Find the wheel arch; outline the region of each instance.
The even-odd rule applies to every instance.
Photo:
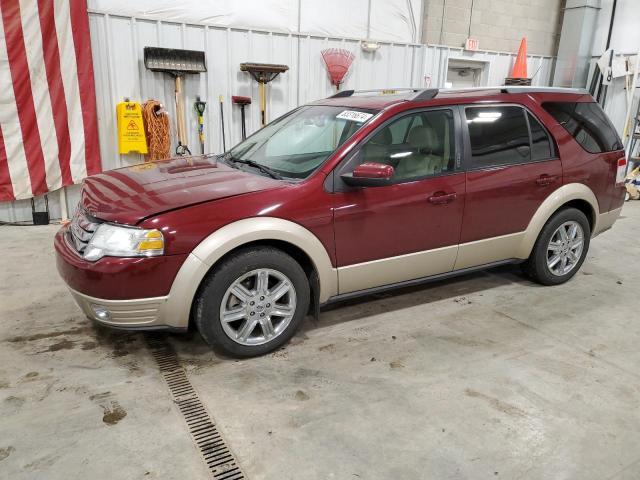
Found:
[[[528,258],[538,237],[540,232],[549,219],[557,212],[565,208],[571,207],[576,208],[584,213],[589,221],[591,229],[592,235],[598,231],[599,208],[597,198],[591,189],[585,185],[580,183],[572,183],[564,185],[556,190],[544,200],[533,216],[523,236],[519,246],[516,258],[520,258],[524,259]]]
[[[316,290],[313,296],[314,308],[338,292],[337,280],[337,270],[333,267],[329,255],[324,246],[314,234],[299,224],[287,220],[271,217],[255,217],[237,221],[220,228],[201,241],[186,259],[173,282],[166,305],[167,316],[184,328],[188,325],[194,298],[205,276],[222,260],[234,252],[251,245],[269,245],[283,250],[299,262],[309,277],[311,288]]]

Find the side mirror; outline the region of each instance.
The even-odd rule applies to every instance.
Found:
[[[352,173],[345,174],[341,175],[341,178],[347,185],[357,187],[373,187],[389,185],[394,175],[394,168],[389,165],[378,163],[370,162],[358,165]]]

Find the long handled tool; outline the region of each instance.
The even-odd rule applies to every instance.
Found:
[[[246,135],[245,112],[245,106],[251,104],[251,98],[243,96],[232,96],[232,103],[236,104],[240,106],[241,114],[241,128],[242,140],[246,140]]]
[[[223,152],[226,152],[225,128],[224,119],[224,99],[222,95],[219,95],[220,112],[221,126],[222,140]]]
[[[273,64],[247,63],[240,63],[240,70],[248,72],[252,77],[256,81],[259,83],[260,98],[261,122],[262,126],[266,125],[266,84],[270,82],[278,76],[279,74],[287,71],[289,67],[285,65]]]
[[[187,135],[185,121],[185,112],[182,91],[182,81],[185,74],[194,74],[207,71],[205,61],[205,53],[201,51],[184,50],[153,47],[144,47],[144,63],[146,68],[152,71],[163,72],[173,75],[175,80],[175,93],[177,130],[178,144],[176,148],[176,155],[192,154],[187,145]]]
[[[204,121],[204,113],[206,106],[206,102],[201,101],[199,95],[194,103],[194,109],[196,110],[198,117],[198,133],[199,137],[201,154],[205,154],[205,150]]]

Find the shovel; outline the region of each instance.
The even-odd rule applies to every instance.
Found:
[[[187,135],[186,130],[184,102],[182,92],[182,79],[185,74],[196,74],[202,72],[206,72],[205,53],[202,51],[198,51],[152,47],[144,47],[144,63],[146,68],[152,71],[168,73],[174,76],[175,80],[175,95],[178,144],[176,148],[176,154],[180,155],[191,154],[187,144]]]

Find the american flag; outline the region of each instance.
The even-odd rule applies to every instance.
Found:
[[[30,198],[80,181],[88,175],[99,172],[101,167],[98,146],[95,91],[86,0],[0,0],[0,202]]]

